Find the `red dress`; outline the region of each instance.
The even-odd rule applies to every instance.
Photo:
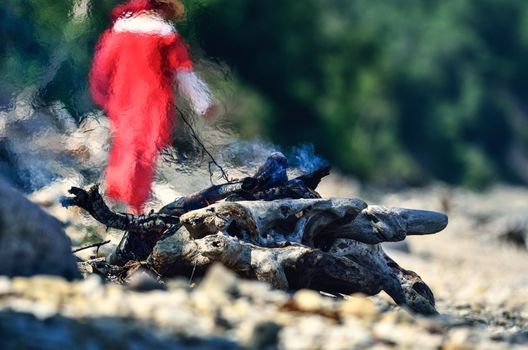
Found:
[[[131,206],[137,213],[141,210],[150,193],[156,158],[160,149],[171,144],[171,135],[175,121],[175,113],[173,93],[174,73],[192,73],[192,65],[186,43],[171,25],[154,12],[144,11],[137,13],[128,12],[115,20],[113,28],[106,31],[99,40],[90,74],[90,88],[93,99],[106,113],[111,121],[113,140],[105,176],[106,180],[107,195]]]

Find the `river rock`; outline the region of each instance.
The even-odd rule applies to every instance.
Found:
[[[27,199],[23,195],[8,184],[5,180],[0,178],[0,275],[15,276],[28,276],[40,274],[56,275],[71,279],[79,276],[74,256],[71,251],[71,242],[65,234],[61,223],[53,217],[47,214],[39,207]]]

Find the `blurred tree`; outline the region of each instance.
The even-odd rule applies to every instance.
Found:
[[[233,73],[230,80],[218,82],[217,87],[233,101],[231,111],[243,137],[263,136],[284,146],[311,141],[321,153],[338,167],[365,180],[384,185],[423,184],[434,178],[481,189],[496,179],[528,183],[528,110],[526,102],[528,90],[528,3],[522,0],[406,0],[396,1],[374,0],[281,1],[219,0],[187,0],[188,20],[178,27],[195,47],[201,46],[208,57],[229,64]],[[115,0],[0,0],[0,76],[0,103],[6,103],[6,97],[29,86],[36,86],[42,105],[60,99],[77,117],[93,108],[86,92],[86,78],[96,38],[107,24],[109,9],[115,4]],[[79,19],[84,10],[88,15]]]
[[[91,108],[86,91],[86,79],[95,41],[107,21],[107,13],[113,4],[113,0],[100,0],[96,1],[84,0],[29,0],[25,1],[11,0],[2,0],[0,11],[0,39],[4,43],[0,51],[0,72],[3,84],[3,96],[29,88],[34,88],[42,103],[60,99],[77,117]]]
[[[256,88],[271,108],[261,126],[249,130],[259,130],[278,143],[314,142],[319,150],[339,167],[364,179],[383,184],[422,184],[432,178],[480,188],[499,178],[517,182],[522,176],[509,161],[514,138],[518,144],[526,145],[526,136],[516,135],[518,131],[511,121],[515,101],[523,101],[526,88],[526,49],[528,4],[518,0],[488,0],[477,2],[454,0],[407,0],[395,2],[379,0],[341,0],[290,2],[274,0],[259,2],[239,0],[204,0],[193,7],[193,23],[207,53],[227,61],[245,84]],[[526,112],[517,120],[526,134]],[[248,118],[240,120],[242,124],[251,123]]]

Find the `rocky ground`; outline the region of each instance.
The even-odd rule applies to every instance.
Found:
[[[411,237],[407,239],[411,253],[391,252],[392,256],[401,264],[414,270],[422,276],[435,293],[439,312],[445,315],[461,317],[474,323],[472,329],[481,329],[481,335],[495,341],[494,346],[502,342],[510,344],[514,343],[528,347],[528,254],[526,242],[528,237],[528,189],[498,186],[486,193],[476,194],[461,190],[438,188],[427,191],[409,191],[400,194],[383,196],[382,200],[383,204],[443,210],[449,212],[450,224],[446,230],[434,236],[422,237]]]
[[[326,296],[313,291],[302,291],[292,294],[272,290],[265,284],[240,280],[224,269],[216,266],[203,281],[171,280],[161,286],[142,272],[137,273],[129,287],[102,283],[97,275],[71,282],[58,277],[0,277],[0,349],[112,348],[133,349],[157,348],[162,349],[390,349],[528,349],[528,189],[498,186],[486,193],[478,194],[442,186],[388,193],[364,189],[352,180],[334,174],[323,182],[319,190],[324,197],[360,197],[373,204],[444,211],[449,215],[450,224],[445,231],[432,236],[410,237],[403,243],[388,245],[389,253],[401,266],[416,271],[434,291],[440,316],[429,318],[413,315],[395,305],[383,294],[374,297],[354,296]],[[108,239],[112,241],[97,251],[100,257],[106,257],[119,241],[122,233],[106,229],[78,210],[60,208],[59,199],[72,184],[84,186],[96,180],[104,166],[107,133],[97,118],[87,118],[78,129],[71,123],[56,125],[34,114],[21,122],[16,108],[13,119],[3,115],[0,133],[9,142],[5,146],[14,161],[0,164],[0,170],[15,184],[31,179],[28,188],[40,188],[27,197],[65,224],[64,229],[75,247]],[[26,210],[27,203],[10,190],[3,190],[0,204],[0,258],[2,274],[16,275],[42,271],[70,271],[74,265],[61,225],[57,221],[45,226],[54,228],[52,233],[42,229],[42,213],[35,209]],[[157,208],[173,200],[178,193],[191,192],[205,187],[209,180],[207,174],[171,168],[161,164],[150,207]],[[76,254],[81,258],[86,259],[97,255],[94,248]],[[52,178],[67,178],[45,186]],[[15,234],[15,226],[20,228],[20,234]]]
[[[373,297],[349,296],[336,298],[305,290],[292,294],[272,290],[265,284],[240,280],[218,265],[202,281],[195,284],[186,279],[166,281],[164,285],[155,284],[144,272],[139,272],[130,287],[102,283],[98,277],[93,275],[84,280],[71,283],[56,277],[0,278],[0,335],[0,348],[88,348],[235,349],[389,349],[394,348],[417,349],[528,349],[528,251],[519,241],[506,238],[513,231],[526,234],[525,218],[528,211],[528,190],[519,188],[498,187],[486,194],[478,194],[441,187],[391,194],[362,191],[349,180],[333,177],[322,184],[323,195],[360,195],[372,203],[447,211],[450,217],[449,228],[437,235],[407,238],[408,244],[388,246],[391,256],[403,266],[419,273],[434,291],[440,316],[429,318],[413,315],[393,305],[384,294]],[[68,229],[76,245],[85,241],[81,234],[103,238],[105,230],[74,211],[68,219],[79,222]],[[88,250],[83,256],[93,255],[95,250]],[[103,256],[111,248],[101,249]]]
[[[520,329],[528,324],[519,317],[514,319],[485,312],[454,308],[460,316],[455,316],[453,312],[433,318],[418,317],[389,305],[383,297],[370,298],[355,296],[339,300],[321,295],[315,291],[302,290],[292,295],[270,290],[267,285],[239,280],[229,272],[217,266],[196,288],[189,287],[186,281],[170,281],[162,291],[138,292],[116,285],[103,285],[95,275],[81,282],[70,283],[58,278],[45,277],[0,279],[0,328],[6,337],[1,337],[2,348],[99,348],[108,347],[133,348],[142,347],[214,349],[248,348],[253,349],[349,349],[353,348],[366,349],[414,348],[419,349],[481,349],[522,348],[523,334],[505,329],[515,322]],[[494,320],[490,325],[487,318]]]

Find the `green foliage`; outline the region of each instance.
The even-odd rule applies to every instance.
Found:
[[[364,179],[383,184],[421,184],[433,178],[480,188],[498,179],[517,181],[521,178],[508,158],[513,148],[526,146],[527,115],[521,112],[527,89],[528,3],[520,0],[486,0],[477,2],[456,0],[407,0],[403,1],[363,0],[346,1],[340,0],[289,2],[274,0],[262,2],[223,0],[204,0],[193,13],[193,23],[206,51],[232,65],[239,78],[256,89],[273,109],[265,124],[247,129],[266,134],[274,141],[283,144],[314,141],[318,150],[341,168]],[[247,117],[241,124],[251,124],[255,119]]]
[[[201,46],[208,55],[232,67],[232,78],[214,85],[230,97],[235,122],[242,137],[262,136],[282,145],[312,142],[319,152],[336,166],[364,180],[383,185],[422,184],[434,178],[480,189],[497,180],[520,181],[523,177],[515,154],[524,154],[528,148],[528,118],[524,101],[528,92],[528,3],[522,0],[395,0],[305,0],[301,1],[187,0],[188,20],[178,27],[195,47]],[[43,103],[61,98],[78,116],[92,108],[86,92],[86,78],[96,37],[107,24],[107,12],[116,3],[111,0],[91,0],[90,18],[85,21],[72,21],[72,0],[0,0],[0,73],[2,77],[0,96],[33,84],[45,86],[41,95]],[[45,78],[57,60],[61,63],[49,83]]]
[[[0,73],[3,85],[0,89],[0,95],[8,95],[28,87],[35,87],[41,92],[39,96],[44,103],[59,99],[63,101],[77,117],[92,108],[87,93],[87,74],[95,40],[106,24],[107,16],[103,14],[108,12],[114,2],[110,0],[101,0],[90,2],[88,16],[84,19],[74,19],[73,11],[76,1],[36,0],[1,0],[0,15],[0,39],[3,44],[0,48]]]

